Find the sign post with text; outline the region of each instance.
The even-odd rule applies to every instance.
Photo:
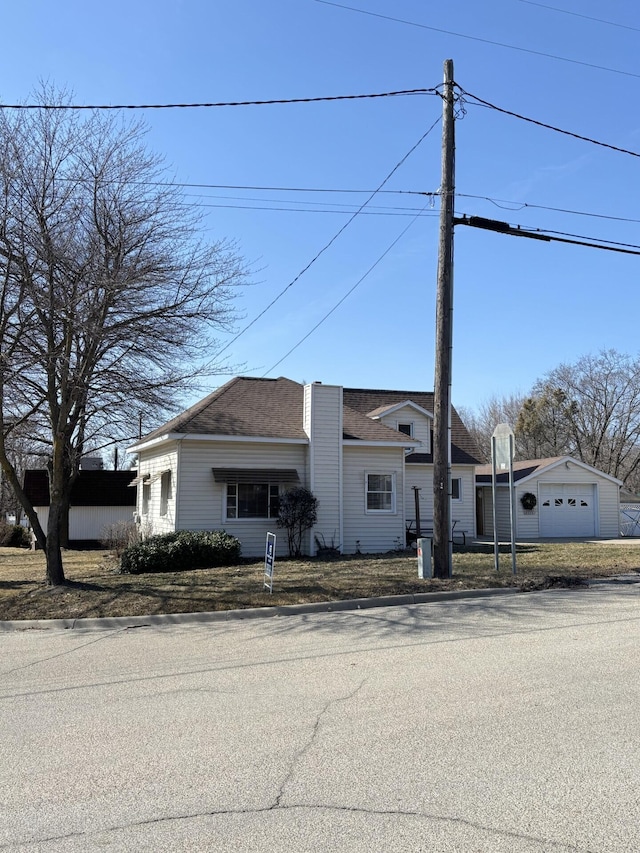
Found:
[[[264,577],[264,587],[269,589],[272,594],[274,565],[275,561],[276,534],[271,533],[267,533],[266,542],[265,558]]]

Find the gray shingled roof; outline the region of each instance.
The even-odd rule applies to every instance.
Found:
[[[235,436],[300,439],[308,438],[303,429],[303,390],[300,384],[285,378],[267,379],[236,377],[193,406],[144,437],[144,442],[169,433],[188,434],[211,434]]]
[[[303,426],[303,385],[285,378],[265,379],[237,377],[224,385],[195,405],[142,438],[145,442],[169,433],[189,435],[224,435],[262,438],[307,439]],[[433,394],[386,391],[368,391],[344,388],[343,437],[352,440],[406,443],[406,436],[368,416],[373,409],[411,400],[429,411],[433,411]],[[453,462],[478,462],[472,451],[473,441],[455,413]],[[418,461],[433,461],[429,458]]]
[[[370,415],[375,412],[380,412],[391,406],[410,401],[416,404],[428,412],[434,412],[434,392],[426,392],[360,389],[344,388],[344,404],[361,412]],[[478,464],[481,460],[480,452],[454,408],[452,406],[452,464]],[[407,457],[407,464],[433,463],[432,454],[426,454],[414,453]]]
[[[544,468],[557,462],[566,457],[562,456],[558,456],[532,460],[522,460],[513,462],[513,481],[516,482],[532,474],[540,468]],[[479,466],[476,469],[476,483],[483,484],[491,483],[492,475],[492,464]],[[497,483],[508,483],[508,471],[498,471],[496,479]]]

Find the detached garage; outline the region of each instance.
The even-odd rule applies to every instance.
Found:
[[[516,538],[522,541],[544,538],[617,538],[619,534],[619,498],[621,481],[569,456],[514,462],[514,510]],[[491,465],[476,468],[476,502],[478,535],[493,536],[493,504],[491,480]],[[508,539],[510,535],[510,522],[508,476],[505,471],[497,474],[496,511],[499,539]]]

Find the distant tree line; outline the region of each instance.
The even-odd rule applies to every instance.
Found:
[[[538,380],[528,394],[513,394],[489,399],[476,412],[460,409],[461,415],[487,461],[491,459],[491,436],[497,423],[509,423],[515,434],[517,460],[569,455],[621,480],[629,491],[640,494],[640,359],[609,348],[594,355],[585,355],[572,364],[561,364]]]

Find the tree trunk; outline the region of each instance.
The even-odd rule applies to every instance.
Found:
[[[64,585],[66,581],[62,561],[62,557],[60,539],[60,513],[61,507],[60,503],[52,500],[50,504],[47,531],[45,551],[46,559],[46,580],[48,585],[53,586],[57,586]]]

